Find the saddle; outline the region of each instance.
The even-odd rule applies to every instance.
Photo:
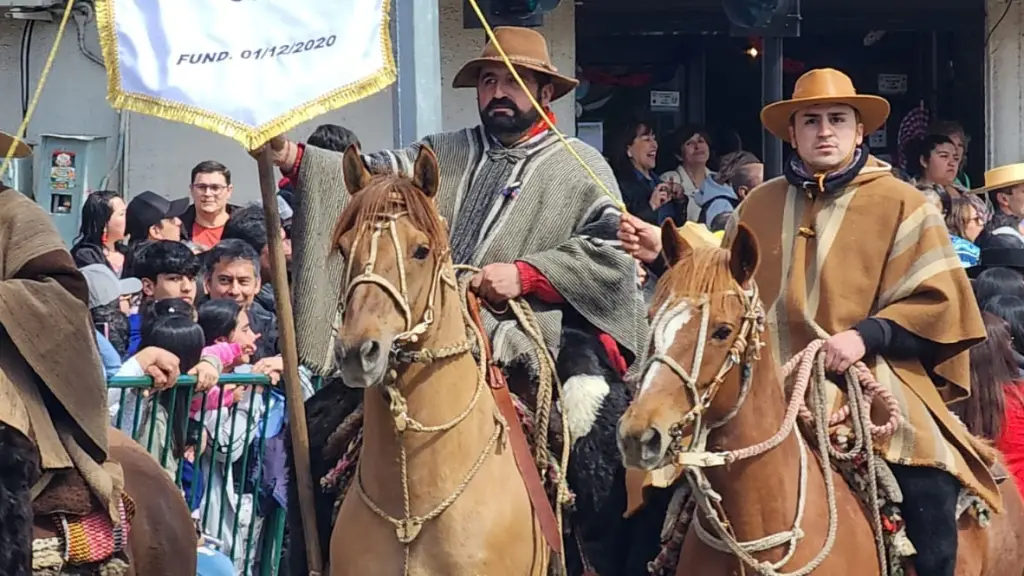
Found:
[[[93,494],[79,471],[72,469],[54,472],[43,478],[33,489],[33,511],[35,518],[33,530],[33,573],[38,576],[61,573],[69,567],[83,569],[87,574],[94,570],[107,576],[124,574],[128,567],[126,551],[131,522],[135,512],[135,502],[124,492],[118,505],[119,523],[114,525],[106,508]]]

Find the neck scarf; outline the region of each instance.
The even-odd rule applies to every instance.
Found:
[[[852,161],[846,163],[844,167],[831,172],[811,172],[796,152],[791,155],[784,168],[784,176],[789,183],[803,190],[811,190],[817,193],[831,194],[843,189],[858,175],[870,156],[866,144],[854,149],[852,155]]]

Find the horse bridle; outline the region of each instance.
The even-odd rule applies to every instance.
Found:
[[[362,284],[371,284],[380,288],[391,297],[401,313],[405,322],[405,331],[395,336],[393,350],[418,341],[434,321],[436,299],[442,280],[450,287],[457,287],[453,272],[447,273],[444,265],[446,253],[434,255],[435,262],[427,306],[420,320],[415,323],[409,298],[403,246],[399,238],[396,225],[399,219],[408,216],[408,212],[377,215],[373,224],[370,239],[370,253],[361,273],[353,277],[353,258],[346,262],[342,285],[343,289],[339,304],[339,310],[343,317],[349,301],[355,289]],[[375,272],[379,240],[386,231],[395,250],[399,279],[397,288],[391,281]],[[358,232],[351,248],[351,253],[355,254],[367,230],[363,229]]]
[[[482,350],[481,337],[468,319],[468,311],[462,310],[467,330],[467,338],[454,344],[434,349],[422,348],[410,349],[410,345],[416,344],[434,322],[437,295],[442,285],[458,289],[453,267],[448,265],[448,251],[436,253],[426,308],[418,322],[414,319],[409,297],[403,246],[397,231],[397,222],[409,212],[375,215],[370,236],[370,253],[361,273],[352,276],[353,262],[351,258],[346,262],[339,309],[342,318],[356,287],[365,284],[375,285],[389,295],[403,315],[406,329],[394,338],[389,355],[389,369],[380,388],[389,407],[399,441],[399,457],[404,506],[404,518],[392,517],[369,497],[363,486],[360,465],[355,472],[355,487],[362,502],[376,515],[394,526],[397,538],[404,548],[404,572],[408,574],[409,548],[425,523],[438,517],[458,499],[481,468],[488,455],[494,452],[508,425],[499,414],[495,414],[495,429],[480,454],[455,491],[426,514],[414,517],[410,508],[406,448],[400,437],[407,432],[443,433],[456,427],[473,412],[486,388],[486,359],[482,353],[477,363],[478,377],[474,394],[465,408],[450,421],[437,425],[425,425],[409,416],[406,398],[396,385],[397,365],[416,363],[424,364],[471,353],[478,347]],[[398,286],[375,272],[380,238],[386,232],[395,250],[398,271]],[[363,228],[357,234],[351,249],[353,255],[368,229]]]
[[[669,368],[684,384],[693,406],[682,418],[670,427],[669,434],[671,440],[667,453],[678,466],[706,466],[720,464],[721,454],[704,452],[709,433],[731,421],[740,410],[750,390],[753,364],[759,360],[766,315],[755,284],[748,290],[732,290],[717,294],[740,298],[744,311],[739,332],[717,372],[701,394],[699,381],[710,321],[711,299],[714,293],[703,294],[697,299],[697,307],[702,311],[692,368],[689,372],[664,350],[658,350],[655,327],[665,320],[668,309],[664,307],[652,321],[651,346],[654,351],[649,357],[644,367],[644,375],[656,364],[662,364]],[[704,418],[728,373],[736,366],[742,366],[741,384],[737,403],[729,412],[716,422],[705,424]],[[687,426],[691,427],[690,442],[685,444]]]

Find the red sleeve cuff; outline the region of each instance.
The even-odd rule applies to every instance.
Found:
[[[521,289],[523,295],[528,295],[533,296],[546,303],[551,304],[559,304],[564,302],[562,295],[557,291],[546,277],[535,267],[530,264],[523,261],[516,261],[515,264],[519,272]]]
[[[296,156],[291,169],[288,173],[284,173],[284,176],[289,179],[293,183],[297,181],[302,159],[304,154],[305,144],[300,142],[297,146]]]

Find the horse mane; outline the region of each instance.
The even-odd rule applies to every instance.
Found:
[[[729,266],[730,252],[722,248],[711,246],[699,246],[686,253],[682,260],[671,267],[658,283],[654,299],[658,302],[664,302],[669,298],[673,298],[719,293],[735,289],[737,285]]]
[[[406,212],[414,227],[426,235],[435,254],[447,253],[449,242],[447,230],[432,200],[407,177],[392,175],[378,175],[373,177],[365,187],[354,194],[339,217],[332,236],[332,246],[339,246],[342,236],[350,230],[371,227],[380,221],[381,216],[402,212]]]

